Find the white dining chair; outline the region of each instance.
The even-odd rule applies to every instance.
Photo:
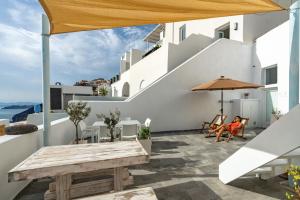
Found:
[[[132,125],[123,125],[119,126],[121,131],[121,140],[135,140],[137,138],[138,130],[138,125],[136,124]]]
[[[151,121],[151,119],[149,118],[147,118],[144,123],[145,128],[146,127],[150,127]]]
[[[95,127],[91,126],[87,126],[85,122],[83,121],[82,120],[79,124],[79,125],[81,132],[81,140],[82,142],[85,138],[90,137],[91,137],[91,141],[93,144],[95,140],[95,136],[96,138],[98,134],[98,129]]]
[[[109,129],[108,130],[107,126],[99,126],[101,127],[97,127],[99,128],[98,137],[98,143],[105,141],[103,142],[105,142],[110,140],[110,136]]]
[[[124,121],[128,121],[131,120],[131,117],[124,117]]]

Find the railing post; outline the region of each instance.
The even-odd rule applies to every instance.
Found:
[[[43,14],[42,17],[42,52],[43,72],[43,124],[44,128],[43,135],[43,144],[44,146],[48,146],[48,135],[50,131],[50,116],[49,118],[50,112],[50,57],[49,46],[50,28],[49,21],[47,16]]]
[[[299,104],[299,58],[300,56],[299,45],[300,39],[299,41],[300,27],[300,16],[299,12],[300,4],[300,0],[298,0],[290,6],[290,49],[289,47],[290,52],[290,56],[289,75],[289,108],[290,110],[294,107]]]

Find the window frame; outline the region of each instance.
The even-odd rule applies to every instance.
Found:
[[[186,39],[186,24],[185,24],[179,27],[179,42],[181,42]]]

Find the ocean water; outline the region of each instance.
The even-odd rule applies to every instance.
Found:
[[[0,109],[0,119],[7,119],[12,120],[12,117],[16,114],[24,111],[27,109]]]

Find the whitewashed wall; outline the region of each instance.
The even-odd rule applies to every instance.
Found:
[[[128,82],[130,86],[130,96],[132,96],[140,91],[141,87],[141,83],[143,82],[143,87],[146,87],[165,74],[169,71],[173,69],[186,60],[207,46],[212,43],[212,39],[208,37],[202,35],[198,35],[192,34],[188,38],[178,45],[166,43],[160,48],[154,52],[144,58],[135,64],[127,71],[121,74],[120,80],[112,85],[113,96],[122,96],[122,90],[124,83]],[[117,95],[115,94],[117,90]]]
[[[40,125],[43,124],[43,113],[32,113],[34,114],[30,114],[27,116],[27,120],[26,120],[28,124]],[[60,112],[62,113],[50,113],[50,120],[53,121],[63,118],[67,117],[67,114],[64,112]]]
[[[243,23],[244,23],[243,27],[244,27],[243,33],[243,37],[245,42],[252,42],[259,37],[283,23],[287,20],[289,19],[289,12],[286,10],[282,11],[274,12],[255,14],[247,15],[244,15]]]
[[[262,80],[262,70],[273,65],[277,65],[277,69],[278,81],[277,85],[278,91],[278,109],[283,113],[287,113],[289,109],[289,61],[289,21],[287,21],[265,34],[256,40],[256,43],[253,50],[253,62],[255,73],[253,73],[253,81],[258,82]],[[266,100],[266,96],[262,94],[261,99],[262,104],[261,107],[264,113],[264,117],[261,119],[266,122],[265,114]]]
[[[36,132],[24,135],[12,136],[7,135],[3,136],[0,136],[0,156],[1,160],[0,165],[0,200],[10,200],[14,198],[29,182],[29,181],[14,182],[8,183],[8,171],[24,160],[42,146],[42,137],[43,131],[42,126],[39,126],[39,130]],[[75,139],[75,129],[72,123],[68,118],[58,120],[51,122],[51,131],[49,135],[49,145],[57,145],[68,144]]]
[[[230,24],[230,39],[240,41],[249,42],[253,42],[253,40],[275,27],[283,22],[288,19],[288,11],[280,11],[282,12],[277,12],[260,14],[244,15],[225,17],[216,18],[200,20],[185,21],[181,22],[169,23],[166,24],[166,29],[165,40],[168,42],[178,44],[179,42],[179,29],[182,25],[186,24],[186,35],[187,37],[192,34],[201,34],[213,38],[215,37],[215,30],[222,26],[226,24]],[[238,29],[234,31],[234,24],[238,22]]]
[[[183,41],[178,45],[170,43],[169,42],[168,57],[168,71],[170,71],[178,66],[183,62],[187,60],[194,55],[206,47],[213,42],[213,38],[198,34],[191,34]]]
[[[185,21],[181,22],[169,23],[166,24],[166,34],[165,40],[171,43],[179,44],[179,28],[185,24],[186,26],[186,35],[187,37],[192,34],[201,34],[211,38],[215,38],[215,29],[220,28],[218,27],[222,26],[227,23],[230,23],[231,27],[230,33],[231,35],[231,39],[239,41],[243,41],[243,34],[242,30],[243,20],[243,16],[234,16],[232,17],[227,17],[215,18],[200,20]],[[234,31],[233,28],[233,23],[236,23],[234,22],[238,22],[241,27],[238,31]]]
[[[90,116],[87,120],[91,123],[96,120],[95,113],[106,113],[117,108],[121,111],[122,116],[129,116],[142,122],[149,116],[152,120],[152,131],[183,130],[196,129],[200,128],[200,123],[204,121],[211,120],[212,117],[219,112],[220,106],[218,102],[220,98],[220,92],[192,92],[191,89],[196,85],[217,78],[222,75],[241,80],[247,81],[251,81],[251,45],[246,45],[240,42],[223,39],[214,43],[166,75],[162,77],[157,81],[146,88],[136,95],[123,102],[101,102],[89,101],[88,104],[92,107],[92,112]],[[241,94],[246,91],[225,91],[225,100],[241,98]],[[225,103],[225,114],[231,113],[231,103]]]

